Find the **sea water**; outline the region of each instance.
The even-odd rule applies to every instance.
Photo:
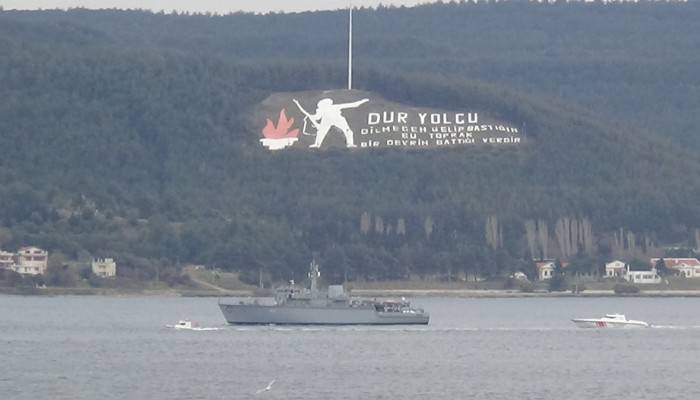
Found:
[[[38,297],[0,296],[0,400],[49,399],[302,399],[307,400],[354,399],[700,399],[700,299],[684,298],[533,298],[477,299],[429,298],[413,299],[414,304],[431,312],[431,325],[407,327],[227,327],[217,305],[217,299],[162,297]],[[577,329],[569,319],[598,317],[608,313],[624,313],[628,318],[650,322],[652,329]],[[208,331],[190,331],[165,328],[181,319],[192,319],[204,327],[222,328]],[[270,390],[258,392],[274,380]]]

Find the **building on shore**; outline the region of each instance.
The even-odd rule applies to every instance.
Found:
[[[16,256],[17,263],[12,269],[21,274],[26,275],[42,275],[46,273],[48,262],[48,251],[32,246],[27,246],[19,249]]]
[[[547,280],[552,278],[555,268],[554,261],[539,261],[541,262],[536,262],[536,266],[538,275],[538,280],[542,281]]]
[[[13,270],[15,265],[16,265],[16,257],[17,257],[15,253],[8,252],[1,250],[0,251],[0,269],[6,269]]]
[[[538,276],[538,280],[542,281],[551,279],[555,272],[555,260],[544,260],[536,262],[536,267]],[[562,270],[565,270],[569,263],[567,262],[561,262]],[[564,273],[564,271],[561,272]]]
[[[105,278],[108,277],[112,277],[116,276],[116,262],[111,258],[105,258],[103,259],[93,259],[91,266],[93,274],[97,276]]]
[[[663,262],[667,269],[682,277],[689,278],[700,278],[700,261],[696,258],[663,258]],[[658,258],[650,258],[650,265],[655,266],[660,259]]]
[[[618,260],[613,261],[605,264],[605,278],[619,278],[623,277],[626,273],[626,263],[622,261]]]
[[[644,284],[657,284],[661,283],[661,278],[658,274],[656,268],[652,268],[649,270],[630,270],[629,264],[627,264],[624,279],[631,283]]]

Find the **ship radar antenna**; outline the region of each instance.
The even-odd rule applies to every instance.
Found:
[[[308,276],[311,281],[311,286],[310,291],[311,289],[312,298],[316,296],[318,291],[317,286],[317,281],[320,276],[319,266],[315,259],[312,259]]]

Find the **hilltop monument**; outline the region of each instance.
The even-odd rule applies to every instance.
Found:
[[[297,99],[293,99],[293,101],[299,109],[316,128],[315,142],[308,147],[313,148],[320,148],[326,136],[332,127],[336,127],[342,131],[345,136],[347,148],[353,148],[357,146],[354,143],[354,134],[349,125],[346,119],[342,114],[342,109],[352,108],[356,108],[370,100],[366,98],[358,101],[347,103],[335,104],[331,98],[325,98],[318,101],[316,112],[312,115],[303,108]]]
[[[513,121],[509,121],[501,115],[491,113],[487,110],[464,109],[460,110],[451,110],[412,106],[391,101],[376,93],[353,89],[353,10],[351,6],[348,11],[348,39],[347,88],[331,90],[286,92],[274,92],[260,104],[252,114],[252,120],[255,125],[265,122],[260,140],[261,144],[270,150],[275,151],[291,148],[322,149],[330,148],[363,149],[393,147],[391,148],[419,149],[485,145],[519,145],[524,139]],[[308,111],[303,105],[317,104],[314,112]],[[343,135],[329,134],[338,129]],[[309,124],[315,129],[308,131]],[[276,115],[278,122],[272,122]]]

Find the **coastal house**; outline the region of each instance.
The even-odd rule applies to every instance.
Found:
[[[620,260],[616,260],[605,264],[605,277],[610,278],[615,278],[624,276],[626,272],[626,263]]]
[[[536,267],[538,275],[538,280],[542,281],[550,279],[553,275],[555,267],[554,266],[554,261],[541,261],[536,263]]]
[[[1,250],[0,251],[0,269],[14,269],[14,267],[16,263],[16,254],[14,253],[8,252]]]
[[[30,246],[20,248],[17,253],[17,264],[12,268],[17,272],[24,275],[34,275],[45,274],[48,266],[48,251],[36,247]]]
[[[669,270],[674,271],[677,275],[688,278],[700,278],[700,261],[696,258],[663,258],[664,264]],[[659,258],[650,258],[650,264],[654,267],[659,260]]]
[[[629,265],[628,264],[624,275],[624,279],[631,283],[644,284],[657,284],[661,282],[661,279],[655,267],[648,270],[630,270]]]
[[[546,280],[551,279],[554,273],[555,269],[555,260],[544,260],[536,262],[536,267],[538,275],[538,280],[542,281]],[[565,269],[569,262],[561,262],[562,269]]]
[[[116,276],[116,262],[111,258],[105,258],[103,259],[93,259],[91,266],[92,272],[96,275],[103,278],[108,277],[112,277]]]

